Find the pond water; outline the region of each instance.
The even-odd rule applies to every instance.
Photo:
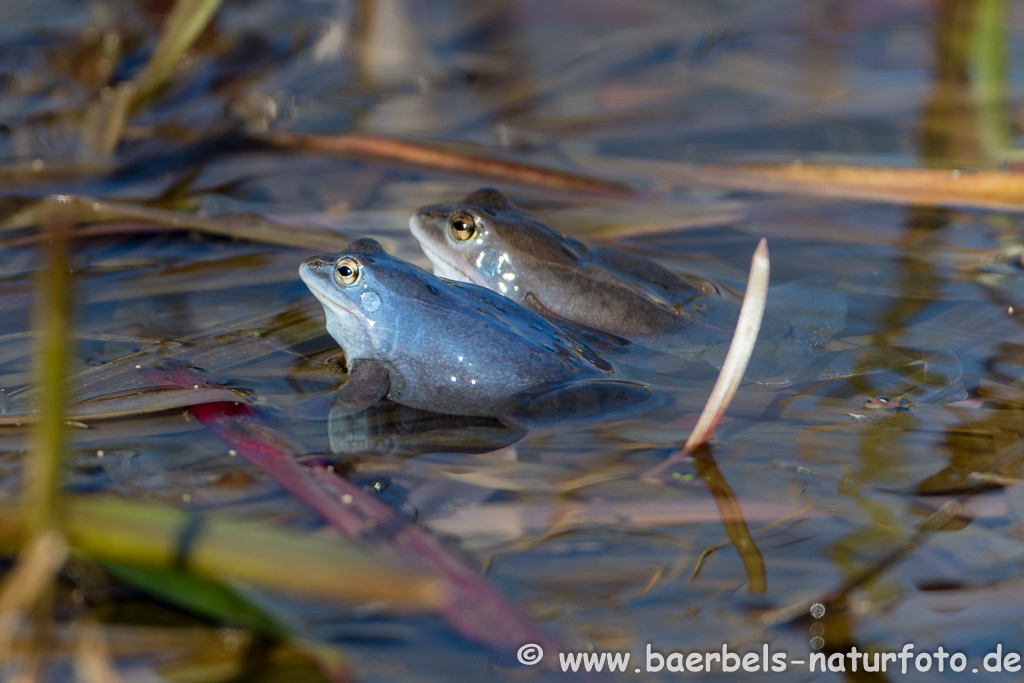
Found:
[[[27,452],[35,276],[47,266],[32,206],[51,193],[107,201],[112,218],[82,221],[73,249],[72,419],[65,488],[80,495],[103,493],[327,535],[320,515],[182,411],[131,399],[90,418],[76,402],[153,386],[137,369],[179,360],[263,406],[291,406],[333,387],[345,377],[319,305],[297,276],[299,262],[367,235],[424,269],[429,263],[406,228],[410,213],[425,204],[455,201],[481,186],[496,186],[560,231],[644,254],[671,269],[742,289],[757,240],[768,238],[774,288],[845,301],[845,317],[828,350],[856,353],[862,370],[895,350],[915,360],[895,370],[780,386],[743,383],[704,456],[682,462],[669,484],[642,478],[685,441],[715,381],[715,369],[631,350],[626,360],[673,378],[674,406],[638,418],[524,433],[491,421],[426,414],[387,404],[355,417],[283,420],[306,448],[439,537],[570,652],[630,652],[630,668],[608,680],[675,680],[681,672],[647,670],[646,652],[785,652],[790,660],[859,651],[961,652],[981,672],[986,653],[1024,651],[1024,500],[1018,451],[1024,427],[1020,213],[866,200],[855,195],[764,192],[679,180],[671,165],[790,162],[1015,172],[1013,154],[993,154],[993,135],[1013,146],[1023,119],[1012,97],[1024,84],[1021,6],[984,0],[666,1],[585,0],[225,2],[153,99],[132,113],[112,154],[87,139],[87,111],[102,86],[137,76],[155,46],[169,2],[4,2],[0,23],[0,495],[15,501]],[[514,655],[475,644],[434,614],[407,615],[245,587],[241,592],[288,623],[292,636],[335,646],[359,681],[571,680],[585,675],[518,666]],[[640,185],[642,193],[625,196],[383,159],[271,144],[276,130],[313,134],[374,133]],[[123,676],[175,680],[317,680],[317,670],[281,660],[270,641],[249,644],[242,669],[204,670],[173,652],[132,656],[123,631],[109,631]],[[92,592],[82,577],[64,578],[80,592],[57,620],[87,613],[117,628],[224,626],[124,587]],[[1009,105],[996,120],[977,89],[979,49],[1003,54]],[[893,680],[901,677],[898,659],[885,674],[854,672],[847,657],[843,673],[792,665],[775,680]],[[1005,35],[974,32],[982,11],[1002,12]],[[936,663],[910,680],[952,680],[962,675]],[[736,509],[756,548],[735,549]],[[960,515],[934,516],[950,500],[964,503]],[[196,219],[169,228],[166,211]],[[808,615],[813,602],[827,606],[823,618]],[[717,665],[706,680],[733,679]]]

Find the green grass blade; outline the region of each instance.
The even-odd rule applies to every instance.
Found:
[[[1024,150],[1014,147],[1011,134],[1011,127],[1007,93],[1008,74],[1007,21],[1006,9],[1002,0],[978,0],[974,16],[974,28],[971,37],[972,44],[971,57],[973,64],[971,81],[973,98],[977,112],[978,137],[987,155],[998,163],[1024,160]]]
[[[115,561],[106,561],[102,565],[105,570],[122,580],[132,584],[159,598],[197,614],[213,619],[223,624],[248,629],[279,640],[287,640],[289,635],[285,628],[274,619],[230,588],[218,582],[181,572],[165,569],[147,568]]]
[[[66,439],[64,417],[67,400],[67,341],[71,330],[68,282],[68,242],[70,226],[61,197],[48,200],[43,231],[48,235],[48,265],[39,271],[36,287],[37,301],[34,312],[33,328],[38,331],[34,371],[39,392],[36,407],[38,414],[31,431],[32,457],[26,461],[25,484],[22,495],[31,537],[56,527],[58,519],[63,453]]]
[[[136,107],[143,105],[151,98],[170,73],[179,59],[207,25],[220,4],[220,0],[178,0],[165,21],[164,28],[158,43],[143,71],[136,81],[138,88],[138,94],[135,100]]]
[[[60,522],[71,548],[101,563],[116,562],[147,568],[191,572],[198,576],[225,583],[238,581],[285,593],[319,599],[359,602],[383,602],[404,610],[431,610],[446,604],[448,599],[441,581],[418,567],[411,568],[373,553],[364,545],[338,538],[329,540],[254,523],[241,522],[213,514],[190,513],[162,506],[95,495],[86,496],[66,495]],[[27,519],[19,509],[0,506],[0,550],[15,551],[26,538]]]

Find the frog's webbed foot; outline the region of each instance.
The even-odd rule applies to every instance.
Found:
[[[962,364],[955,353],[938,349],[917,349],[905,347],[890,346],[838,351],[823,354],[799,379],[818,380],[838,380],[857,377],[856,388],[861,393],[911,397],[918,401],[947,401],[962,398],[963,392],[960,382],[963,374]]]
[[[503,406],[498,416],[503,423],[509,426],[529,429],[582,424],[628,418],[667,403],[672,398],[665,394],[653,392],[644,385],[631,382],[609,381],[585,381],[570,383],[554,383],[512,396]]]

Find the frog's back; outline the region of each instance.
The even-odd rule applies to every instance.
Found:
[[[602,331],[623,336],[657,334],[677,331],[692,324],[705,300],[721,296],[719,289],[710,282],[681,276],[642,256],[602,244],[584,242],[558,232],[531,217],[523,211],[515,207],[489,220],[492,232],[510,255],[520,289],[515,296],[525,305],[543,313],[578,322]]]
[[[612,368],[572,334],[490,290],[473,285],[438,278],[404,302],[402,316],[396,323],[394,344],[378,359],[393,367],[391,396],[394,400],[411,405],[446,405],[450,411],[468,414],[493,414],[508,396],[541,384],[607,376]]]
[[[574,315],[594,318],[596,328],[624,336],[660,334],[675,332],[699,322],[706,307],[734,300],[710,281],[684,277],[643,256],[598,243],[585,243],[566,236],[565,240],[580,256],[573,269],[582,276],[573,278],[577,284],[584,281],[587,297],[580,297],[567,282],[562,294],[563,306],[570,310],[588,300],[591,311],[576,310]]]

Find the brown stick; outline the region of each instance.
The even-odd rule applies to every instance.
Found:
[[[351,133],[333,136],[308,135],[279,131],[274,131],[260,138],[276,146],[326,152],[348,156],[398,162],[427,168],[557,189],[596,194],[633,195],[636,190],[627,184],[529,163],[501,158],[491,155],[443,148],[438,142],[430,144],[378,135]]]

